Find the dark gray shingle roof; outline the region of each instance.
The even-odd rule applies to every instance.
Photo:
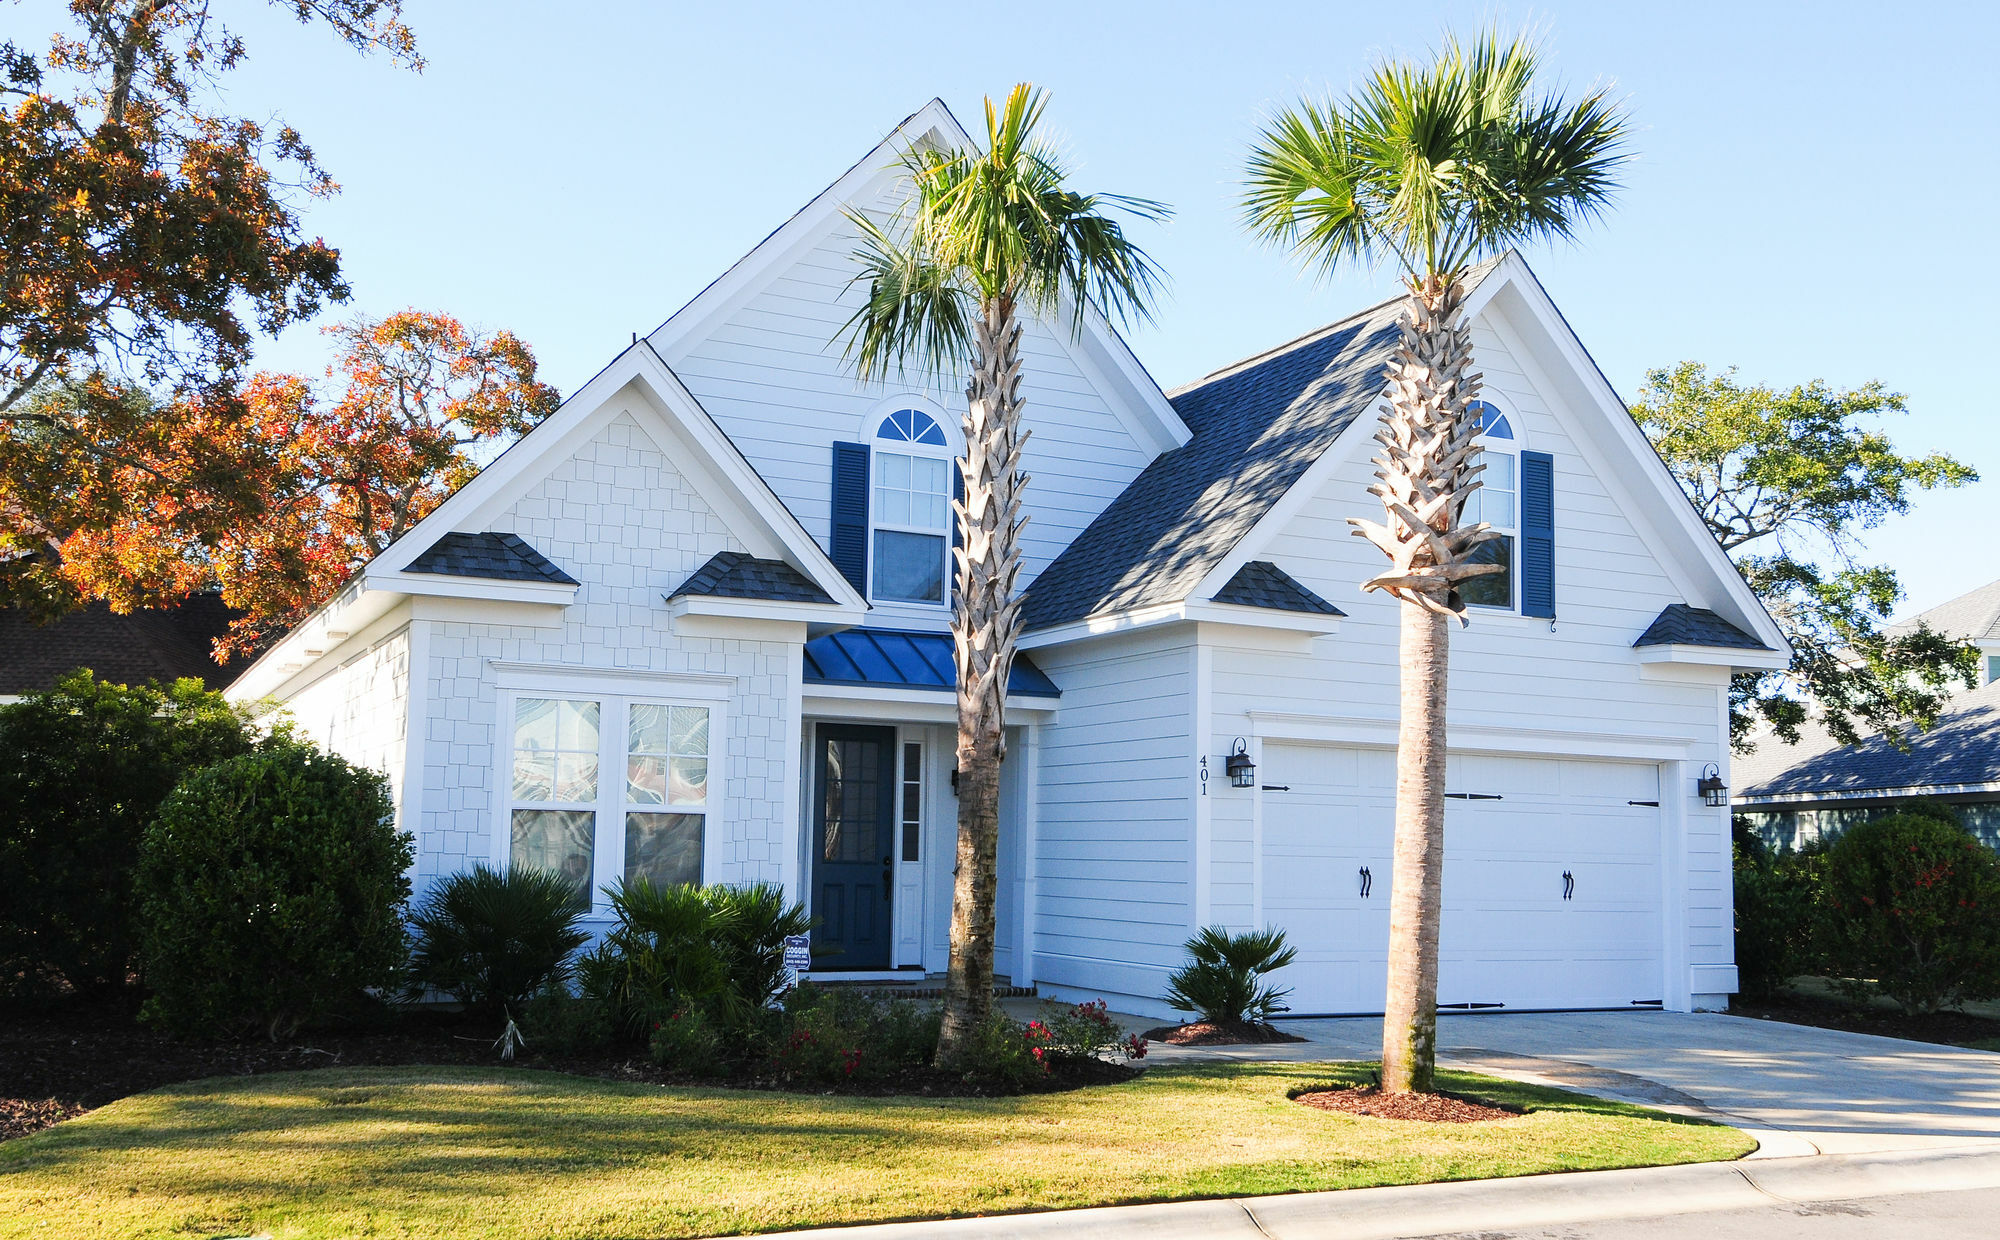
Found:
[[[807,641],[804,652],[804,678],[807,683],[861,685],[890,688],[912,688],[952,692],[956,687],[953,639],[949,633],[904,631],[875,628],[852,628]],[[1045,697],[1059,697],[1058,687],[1024,654],[1017,654],[1011,668],[1008,686],[1009,694]]]
[[[91,602],[46,624],[38,624],[21,608],[0,608],[0,694],[25,694],[47,690],[62,676],[79,668],[88,668],[104,681],[132,685],[189,677],[200,678],[208,689],[225,688],[249,662],[240,658],[225,668],[213,658],[213,642],[224,636],[237,613],[216,594],[196,594],[171,607],[139,610],[120,615],[103,602]]]
[[[726,597],[830,605],[836,602],[830,595],[787,563],[777,560],[755,558],[740,552],[727,551],[716,554],[669,595],[669,599],[684,596]]]
[[[1759,650],[1770,650],[1768,646],[1711,610],[1677,603],[1668,605],[1634,643],[1634,647],[1675,644]]]
[[[1770,737],[1760,741],[1752,762],[1741,762],[1736,796],[1835,799],[1840,795],[2000,782],[2000,682],[1991,683],[1954,700],[1954,707],[1931,731],[1908,734],[1909,753],[1902,753],[1879,735],[1854,746],[1836,746],[1819,727],[1809,731],[1798,746],[1783,746]]]
[[[1250,561],[1245,563],[1212,598],[1216,602],[1280,610],[1342,616],[1346,614],[1304,586],[1269,561]]]
[[[1384,387],[1383,367],[1398,336],[1396,324],[1404,303],[1397,298],[1171,394],[1171,403],[1194,434],[1187,444],[1156,459],[1030,584],[1023,619],[1028,629],[1044,628],[1107,612],[1183,599],[1354,421],[1375,409]]]
[[[515,534],[496,532],[472,533],[452,532],[444,535],[408,565],[407,571],[466,577],[576,585],[576,581]]]

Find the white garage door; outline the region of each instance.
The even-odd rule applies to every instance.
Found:
[[[1444,924],[1441,937],[1440,1005],[1482,1008],[1627,1007],[1658,1002],[1662,996],[1661,828],[1657,766],[1650,764],[1456,754],[1448,763]],[[1383,1008],[1393,835],[1394,756],[1391,751],[1301,744],[1266,744],[1261,765],[1264,843],[1260,876],[1265,921],[1285,928],[1299,958],[1283,975],[1297,1013],[1379,1012]]]

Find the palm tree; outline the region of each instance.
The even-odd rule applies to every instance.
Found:
[[[1046,95],[1023,82],[998,106],[986,99],[986,150],[913,147],[901,160],[913,188],[906,211],[885,226],[854,210],[847,214],[862,236],[854,285],[865,289],[865,300],[843,329],[848,354],[865,380],[911,365],[935,374],[968,372],[962,500],[953,505],[960,528],[952,622],[956,667],[959,836],[939,1063],[953,1064],[992,1008],[1000,761],[1004,758],[1003,703],[1020,626],[1020,530],[1023,523],[1021,344],[1024,311],[1050,321],[1065,318],[1077,334],[1093,310],[1148,320],[1162,274],[1107,213],[1109,207],[1146,219],[1165,219],[1168,209],[1149,200],[1071,191],[1059,155],[1036,134]]]
[[[1467,409],[1480,390],[1463,305],[1471,266],[1520,242],[1571,237],[1576,226],[1600,213],[1614,191],[1629,125],[1621,107],[1595,87],[1575,102],[1533,90],[1540,51],[1531,40],[1488,33],[1467,44],[1449,36],[1432,63],[1381,61],[1351,97],[1281,110],[1262,130],[1249,153],[1242,204],[1251,232],[1286,248],[1321,276],[1345,264],[1394,260],[1409,294],[1399,342],[1388,363],[1374,487],[1386,513],[1382,522],[1353,519],[1354,530],[1388,555],[1390,567],[1363,585],[1400,599],[1401,700],[1388,987],[1383,1036],[1382,1088],[1388,1092],[1429,1091],[1433,1084],[1442,867],[1449,619],[1465,620],[1458,584],[1502,567],[1478,562],[1476,547],[1494,536],[1485,524],[1461,525],[1462,510],[1478,484],[1477,426]]]

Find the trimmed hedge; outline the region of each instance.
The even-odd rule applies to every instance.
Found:
[[[393,825],[393,809],[384,777],[289,740],[192,774],[171,793],[144,838],[138,870],[144,975],[153,992],[140,1014],[150,1024],[185,1035],[242,1034],[255,1030],[277,1040],[327,1012],[349,1005],[363,988],[393,986],[405,959],[404,914],[412,845]]]
[[[164,799],[185,773],[252,751],[255,740],[245,715],[195,679],[130,688],[98,681],[89,671],[77,671],[50,690],[0,708],[0,990],[100,991],[124,985],[132,971],[138,936],[133,878],[143,834]]]

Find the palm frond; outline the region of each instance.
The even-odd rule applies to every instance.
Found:
[[[949,372],[959,369],[970,354],[975,307],[971,293],[949,270],[933,262],[913,243],[898,239],[863,213],[851,210],[846,214],[861,236],[861,245],[853,252],[858,268],[847,287],[863,289],[863,303],[841,328],[846,343],[844,354],[864,379],[879,379],[892,367],[901,375],[913,366],[921,370]]]
[[[1278,113],[1251,144],[1241,202],[1252,235],[1289,248],[1307,268],[1322,276],[1344,263],[1394,257],[1412,278],[1448,276],[1511,245],[1568,238],[1602,211],[1615,192],[1630,123],[1621,106],[1599,87],[1575,101],[1534,92],[1541,54],[1533,40],[1489,31],[1469,41],[1448,38],[1432,62],[1380,61],[1345,101],[1306,101]]]

